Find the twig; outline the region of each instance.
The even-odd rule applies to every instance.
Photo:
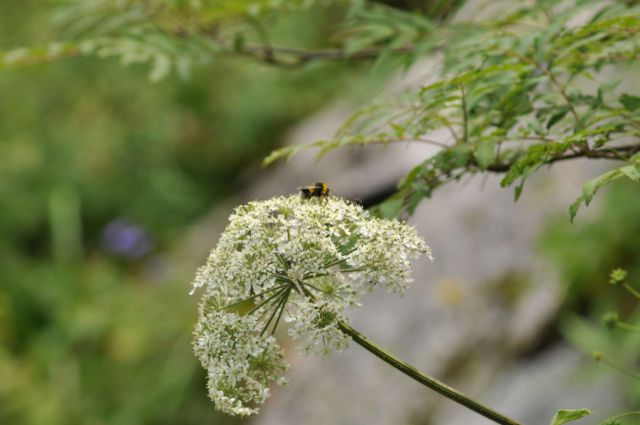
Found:
[[[597,159],[628,160],[631,156],[637,152],[640,152],[640,144],[626,146],[614,147],[596,150],[592,150],[588,152],[579,152],[550,158],[544,163],[550,163],[584,157],[584,158]],[[500,173],[507,172],[512,167],[513,163],[507,163],[505,164],[494,164],[490,165],[485,169],[488,171]],[[623,152],[628,157],[620,156]]]
[[[276,46],[271,46],[269,50],[271,54],[269,58],[264,56],[265,48],[263,45],[255,44],[245,44],[241,50],[228,49],[228,51],[262,60],[269,64],[288,67],[298,67],[315,60],[328,60],[332,61],[347,60],[369,60],[377,58],[386,49],[380,48],[368,48],[352,53],[348,53],[342,49],[307,49]],[[393,53],[400,54],[412,52],[416,47],[412,44],[409,44],[390,50]],[[293,58],[290,60],[286,60],[281,57],[286,56]]]
[[[620,418],[628,416],[636,415],[640,415],[640,411],[630,411],[632,412],[627,412],[610,417],[601,422],[599,425],[605,425],[608,423],[613,423],[610,421],[613,421]]]
[[[513,52],[519,59],[532,65],[537,69],[549,77],[550,81],[557,87],[561,95],[564,99],[577,124],[580,120],[579,116],[577,113],[571,100],[566,91],[566,87],[560,83],[556,76],[546,67],[530,58],[525,56],[523,56],[516,52]]]
[[[411,138],[403,138],[384,140],[385,139],[375,140],[363,140],[359,142],[346,143],[346,145],[385,145],[395,143],[404,143],[402,142],[411,143],[423,143],[432,145],[440,147],[445,149],[452,147],[444,143],[431,139],[413,137]]]
[[[469,134],[468,128],[469,124],[467,107],[465,89],[463,84],[460,85],[462,105],[461,103],[463,114],[463,142],[468,144],[468,138]]]

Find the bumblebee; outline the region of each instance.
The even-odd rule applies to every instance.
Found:
[[[303,199],[309,199],[315,197],[326,199],[328,199],[329,194],[330,190],[327,184],[320,182],[315,182],[313,185],[305,186],[299,188],[301,195]]]

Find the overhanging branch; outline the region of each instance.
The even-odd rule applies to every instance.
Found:
[[[604,148],[582,152],[575,152],[570,154],[555,156],[543,162],[546,164],[578,158],[599,159],[624,160],[630,159],[635,154],[640,152],[640,144],[633,144],[624,146]],[[508,172],[514,163],[499,163],[489,165],[486,169],[486,171],[501,173]]]
[[[334,61],[365,60],[372,60],[378,57],[388,49],[382,48],[369,48],[350,53],[342,49],[306,49],[286,47],[261,45],[257,44],[247,44],[238,49],[229,49],[228,52],[255,58],[271,65],[290,67],[299,67],[316,60]],[[412,43],[401,47],[388,50],[396,54],[410,53],[416,48]]]

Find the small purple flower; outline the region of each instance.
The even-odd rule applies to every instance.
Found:
[[[104,230],[102,236],[102,246],[105,251],[115,255],[130,259],[137,259],[150,252],[154,244],[153,239],[143,227],[125,219],[118,219],[109,223]]]

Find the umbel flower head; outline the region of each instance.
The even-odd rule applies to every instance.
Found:
[[[392,292],[403,292],[410,283],[410,259],[425,254],[430,257],[430,250],[411,225],[398,221],[373,217],[359,205],[337,198],[304,200],[296,195],[249,203],[237,208],[204,266],[198,269],[192,289],[203,288],[198,320],[194,332],[194,351],[208,373],[208,393],[218,409],[229,414],[246,415],[257,413],[258,407],[268,398],[270,382],[285,383],[284,374],[288,369],[284,356],[273,335],[280,322],[287,323],[290,337],[301,341],[301,350],[325,355],[346,348],[350,338],[340,330],[339,324],[348,322],[345,310],[357,305],[361,295],[381,286]]]

